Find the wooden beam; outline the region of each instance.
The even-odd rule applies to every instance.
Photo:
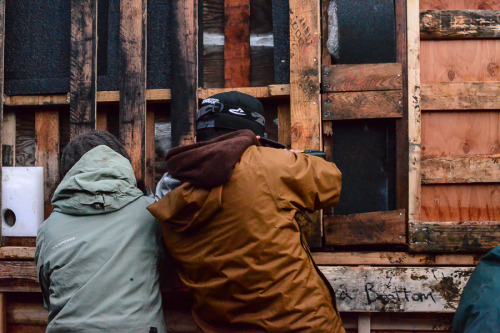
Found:
[[[316,265],[352,266],[360,265],[381,266],[476,266],[482,254],[421,254],[402,252],[313,252],[312,255]]]
[[[377,90],[398,90],[402,89],[402,67],[401,63],[384,63],[380,64],[373,64],[337,65],[323,66],[322,71],[322,92],[344,92]]]
[[[59,163],[60,134],[59,127],[59,111],[37,111],[35,114],[35,139],[36,143],[35,156],[35,165],[40,166],[44,168],[44,218],[47,219],[50,215],[52,211],[51,199],[58,183],[60,178]]]
[[[426,10],[420,12],[420,38],[424,40],[464,39],[500,38],[500,12],[492,10]]]
[[[403,113],[402,98],[403,98],[402,91],[376,91],[354,92],[328,93],[322,95],[322,106],[323,120],[367,119],[368,118],[401,118]]]
[[[420,52],[419,17],[419,0],[407,0],[407,36],[408,40],[407,44],[408,78],[408,146],[409,153],[408,198],[408,221],[413,222],[420,220],[421,192],[421,174],[420,170],[421,148],[421,123],[420,88]]]
[[[70,139],[94,129],[95,129],[96,115],[97,68],[97,1],[93,0],[71,0],[71,41],[70,64]]]
[[[126,149],[130,156],[132,164],[138,183],[144,182],[145,178],[145,133],[146,111],[146,34],[147,0],[122,0],[120,3],[120,71],[121,75],[120,86],[120,113],[119,117],[120,129],[120,138],[124,144]]]
[[[36,266],[34,261],[0,261],[0,292],[39,292],[40,290],[38,283],[38,280],[36,272]]]
[[[32,106],[55,105],[68,105],[70,100],[69,94],[56,94],[54,95],[29,95],[9,96],[5,96],[4,105],[9,106]]]
[[[7,333],[7,305],[6,296],[4,293],[0,293],[0,333]]]
[[[288,102],[283,102],[278,104],[277,108],[278,114],[278,141],[283,144],[288,148],[292,147],[291,146],[291,123],[290,106]]]
[[[398,211],[365,213],[340,216],[324,216],[325,236],[325,241],[326,245],[363,245],[386,244],[406,244],[406,235],[405,212],[403,209]]]
[[[322,145],[321,140],[320,80],[321,46],[320,0],[289,0],[290,10],[290,86],[291,114],[292,148],[302,150],[311,149],[320,150]]]
[[[224,0],[224,7],[225,24],[224,33],[225,37],[224,44],[224,67],[225,87],[229,88],[238,87],[245,87],[250,85],[250,0]]]
[[[225,92],[232,91],[238,91],[252,96],[256,98],[263,99],[282,97],[290,97],[290,84],[279,84],[277,85],[272,85],[260,87],[248,87],[226,88],[210,88],[204,89],[200,88],[198,92],[199,99],[205,99],[213,95]]]
[[[16,137],[16,116],[14,112],[10,111],[11,112],[4,112],[3,116],[1,137],[2,155],[2,166],[15,166]]]
[[[35,248],[36,247],[23,247],[7,246],[5,247],[0,247],[0,260],[34,260]]]
[[[486,252],[497,246],[500,238],[500,221],[484,222],[410,222],[409,229],[410,250],[417,252],[449,252],[453,253],[462,252]]]
[[[154,111],[148,110],[146,117],[146,143],[145,147],[146,151],[146,166],[145,183],[146,187],[150,189],[153,194],[155,191],[155,115]]]
[[[172,66],[173,70],[172,81],[171,121],[172,123],[172,147],[188,144],[194,142],[195,130],[195,124],[194,120],[197,112],[198,106],[197,92],[198,86],[198,0],[187,0],[185,1],[174,1],[172,8],[172,41],[171,48],[176,51],[172,53]]]
[[[428,111],[455,110],[495,110],[500,109],[500,98],[498,98],[500,91],[500,81],[494,81],[492,82],[456,82],[426,83],[422,84],[422,110]]]
[[[451,156],[426,156],[422,157],[422,184],[439,184],[462,183],[489,183],[500,182],[500,153],[493,155],[459,156],[449,157]]]
[[[457,308],[461,293],[475,267],[417,267],[413,268],[407,267],[347,267],[321,266],[320,269],[326,277],[335,291],[337,298],[337,304],[339,311],[354,312],[428,312],[453,313]]]

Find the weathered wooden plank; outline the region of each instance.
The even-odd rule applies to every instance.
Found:
[[[314,149],[319,150],[321,146],[320,74],[321,50],[320,1],[290,0],[289,4],[290,8],[290,86],[292,141],[292,148],[301,150]]]
[[[422,184],[429,184],[462,183],[477,183],[488,182],[486,183],[500,182],[500,153],[493,155],[459,156],[448,157],[436,156],[426,156],[422,157]]]
[[[482,254],[427,254],[400,252],[313,252],[312,255],[316,264],[321,265],[348,266],[362,265],[381,266],[476,266]]]
[[[499,245],[500,235],[500,222],[496,221],[488,222],[412,222],[409,226],[409,230],[410,250],[417,252],[486,252]]]
[[[44,168],[44,219],[48,218],[52,211],[51,199],[60,178],[59,169],[59,150],[60,146],[59,115],[59,111],[50,111],[39,111],[35,112],[35,139],[36,143],[35,158],[35,165],[40,166]]]
[[[172,147],[188,144],[193,142],[195,133],[194,122],[198,106],[197,92],[198,86],[198,0],[174,1],[172,8],[172,49],[177,51],[172,53],[173,78],[171,90],[172,90],[171,112],[172,128]]]
[[[328,93],[322,95],[322,106],[323,120],[365,119],[368,118],[401,118],[403,113],[402,100],[403,96],[401,90],[397,91],[376,91],[354,92]]]
[[[260,87],[248,87],[226,88],[216,88],[198,89],[198,95],[199,99],[204,99],[216,94],[231,91],[238,91],[252,96],[256,98],[262,99],[283,97],[284,98],[290,96],[290,84],[281,84],[279,85],[272,85]]]
[[[3,138],[3,121],[4,87],[4,52],[5,30],[5,0],[0,0],[0,149],[0,168],[0,181],[2,177],[2,172],[3,152],[2,154],[3,148],[2,140]],[[1,204],[2,200],[1,195],[2,189],[1,180],[0,182],[0,212],[1,210]],[[0,245],[2,245],[2,228],[0,228]],[[1,317],[0,322],[5,322],[3,317],[2,319]],[[15,152],[13,158],[15,161]],[[4,302],[3,298],[1,302]],[[5,327],[1,329],[5,330]]]
[[[124,0],[120,2],[120,70],[121,74],[120,87],[120,138],[124,144],[126,149],[130,156],[132,166],[134,170],[138,183],[144,182],[145,174],[145,133],[146,111],[146,34],[147,0]]]
[[[322,92],[338,92],[380,90],[398,90],[402,89],[402,67],[401,63],[381,63],[383,64],[341,65],[337,65],[323,66],[322,71]]]
[[[408,140],[409,160],[408,191],[409,195],[408,200],[408,221],[420,221],[421,175],[420,169],[421,149],[421,119],[420,74],[420,51],[419,18],[419,0],[407,0],[407,58],[408,64],[407,68],[408,82]]]
[[[450,10],[500,10],[500,3],[496,0],[420,0],[420,8],[423,10],[430,10],[434,9],[445,10],[447,9]]]
[[[278,112],[278,141],[283,144],[288,148],[292,147],[291,146],[291,123],[290,106],[288,102],[285,102],[278,104],[277,108]]]
[[[473,267],[438,267],[428,268],[392,267],[344,267],[322,266],[320,268],[336,292],[338,311],[363,312],[454,312],[458,305],[460,295],[474,269]]]
[[[146,166],[145,183],[146,187],[150,189],[154,194],[155,190],[155,113],[151,110],[147,110],[146,127],[146,147],[145,145],[146,153]]]
[[[245,87],[250,85],[250,0],[225,0],[224,4],[225,26],[224,57],[224,67],[225,87],[229,88],[238,87]]]
[[[34,260],[35,247],[25,247],[11,246],[7,246],[5,247],[0,247],[0,260]]]
[[[10,303],[7,313],[7,321],[11,324],[18,324],[36,326],[47,325],[48,312],[43,306],[43,304],[31,303]]]
[[[366,244],[370,245],[377,244],[406,244],[406,235],[405,212],[403,209],[398,211],[382,212],[375,212],[356,214],[341,216],[324,216],[325,236],[325,241],[326,245],[361,245]]]
[[[72,139],[78,135],[89,131],[95,129],[96,111],[97,71],[97,1],[91,0],[71,0],[71,41],[70,64],[70,138]]]
[[[493,38],[500,38],[500,12],[491,10],[427,10],[420,12],[420,38],[426,40],[457,39],[470,39]]]
[[[34,261],[0,261],[0,292],[8,292],[13,291],[26,292],[39,291],[37,274],[36,273],[36,266]]]
[[[493,110],[500,109],[500,98],[498,98],[500,91],[500,81],[495,82],[453,82],[431,83],[423,83],[421,88],[422,102],[422,110],[428,111],[437,110]]]
[[[2,293],[0,293],[0,333],[7,333],[7,306],[6,295]]]
[[[1,140],[2,154],[1,152],[2,160],[2,166],[15,166],[16,137],[16,116],[14,112],[4,112],[3,116],[1,136]]]

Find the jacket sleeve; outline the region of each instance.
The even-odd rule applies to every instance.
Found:
[[[44,264],[44,234],[43,229],[40,229],[39,234],[38,232],[36,243],[35,258],[35,262],[37,269],[37,275],[41,289],[43,298],[44,304],[45,309],[49,310],[50,303],[49,298],[49,291],[50,283],[45,273],[46,268]]]
[[[333,206],[339,202],[341,186],[341,173],[338,169],[335,164],[326,161],[321,158],[293,152],[286,150],[280,150],[269,148],[259,148],[263,158],[261,161],[265,176],[268,184],[275,197],[277,204],[283,209],[293,209],[313,211]]]

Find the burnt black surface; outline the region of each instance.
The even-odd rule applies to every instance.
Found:
[[[381,63],[396,62],[395,23],[394,0],[372,0],[366,1],[336,0],[338,7],[337,11],[338,17],[340,44],[340,59],[335,59],[335,63],[348,64]]]
[[[290,81],[290,52],[289,29],[289,0],[284,0],[282,1],[272,1],[273,23],[274,51],[275,84],[288,84]]]
[[[335,215],[342,215],[378,211],[395,210],[395,178],[396,170],[395,147],[395,128],[393,120],[376,119],[374,120],[358,120],[338,121],[333,123],[333,160],[342,173],[342,189],[339,203],[334,210]]]
[[[17,0],[7,1],[6,8],[5,58],[5,94],[11,95],[64,93],[69,91],[71,27],[71,0]],[[170,18],[171,1],[161,0],[148,0],[148,14],[147,89],[170,88],[171,74],[170,35]],[[119,0],[98,1],[98,90],[118,90],[119,72]]]

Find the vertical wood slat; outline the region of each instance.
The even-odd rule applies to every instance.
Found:
[[[225,88],[246,87],[250,85],[250,0],[225,0],[224,7],[225,24],[224,59]]]
[[[420,169],[421,157],[421,119],[420,96],[420,37],[419,14],[419,0],[407,0],[407,34],[408,42],[407,46],[408,76],[408,127],[409,149],[409,190],[408,219],[410,223],[420,221],[421,189],[421,173]]]
[[[0,0],[0,141],[2,137],[3,113],[4,96],[3,91],[4,93],[4,51],[5,29],[5,0]],[[1,170],[2,164],[2,149],[0,149],[0,212],[1,210],[1,205],[2,195],[1,197],[2,188],[1,184],[2,174]],[[2,227],[0,221],[0,247],[2,244]],[[2,142],[0,142],[0,148],[2,146]],[[4,321],[1,318],[0,321]],[[15,154],[14,159],[15,161]]]
[[[150,189],[154,194],[155,188],[155,115],[154,111],[147,110],[146,117],[146,168],[145,183],[146,187]]]
[[[71,0],[71,42],[70,65],[70,138],[72,139],[76,136],[95,129],[96,115],[97,71],[97,0]]]
[[[129,154],[138,184],[144,184],[146,168],[145,157],[146,89],[146,37],[147,0],[121,0],[120,5],[120,99],[119,126],[120,138]]]
[[[188,144],[194,142],[194,137],[195,133],[194,122],[198,106],[197,92],[198,90],[198,0],[173,1],[172,12],[172,38],[171,48],[176,51],[172,53],[172,65],[173,71],[171,93],[172,91],[171,108],[172,134],[172,147]]]
[[[290,106],[287,101],[282,103],[278,104],[277,108],[278,114],[278,141],[283,144],[289,149],[291,145],[291,123]]]
[[[48,218],[52,211],[51,200],[54,191],[58,183],[60,175],[59,166],[59,152],[60,142],[59,119],[59,111],[39,111],[35,112],[35,138],[36,142],[35,159],[35,165],[40,166],[44,168],[44,219]]]
[[[7,333],[7,307],[6,296],[4,293],[0,293],[0,333]]]
[[[2,129],[2,142],[2,166],[15,166],[16,135],[16,116],[14,112],[8,112],[3,114]]]

